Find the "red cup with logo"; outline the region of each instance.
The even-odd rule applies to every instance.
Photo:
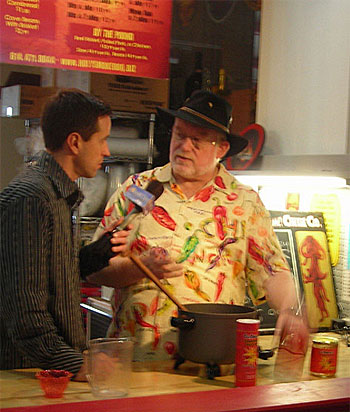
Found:
[[[258,346],[257,342],[259,331],[260,321],[255,319],[238,319],[236,322],[236,343],[235,368],[236,386],[254,386],[256,382],[257,359],[258,355]]]

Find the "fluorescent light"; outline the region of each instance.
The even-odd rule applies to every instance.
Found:
[[[264,186],[272,186],[277,187],[302,189],[308,187],[322,189],[336,188],[340,188],[345,187],[347,183],[345,178],[329,176],[282,176],[280,175],[276,176],[254,175],[246,175],[240,174],[236,176],[237,180],[244,184],[250,185],[254,188]]]

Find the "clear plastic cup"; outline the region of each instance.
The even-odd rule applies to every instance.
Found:
[[[90,340],[88,354],[88,372],[87,376],[93,394],[98,397],[105,398],[114,398],[126,396],[129,392],[132,368],[133,348],[133,341],[129,338],[99,338]]]
[[[307,341],[304,341],[298,332],[298,329],[302,328],[303,321],[302,317],[294,315],[290,319],[289,326],[280,341],[275,361],[274,370],[274,377],[279,382],[291,382],[300,380],[303,373],[305,356],[307,351]]]

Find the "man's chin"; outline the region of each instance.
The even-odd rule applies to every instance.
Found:
[[[92,178],[96,177],[97,173],[98,170],[94,171],[85,172],[81,177],[88,178]]]
[[[182,164],[174,164],[172,167],[174,174],[182,177],[183,178],[191,179],[193,177],[194,173],[194,171],[190,168]]]

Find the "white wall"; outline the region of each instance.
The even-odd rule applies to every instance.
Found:
[[[265,127],[266,139],[263,154],[345,154],[350,152],[349,124],[350,120],[349,109],[350,83],[349,61],[350,47],[350,0],[263,0],[261,20],[261,29],[258,76],[257,114],[256,122]]]

